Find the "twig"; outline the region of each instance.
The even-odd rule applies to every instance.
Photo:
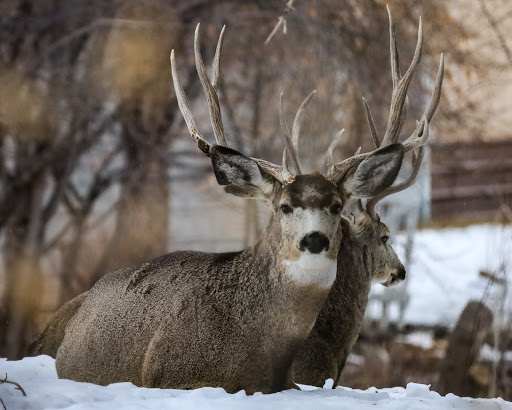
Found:
[[[5,379],[1,380],[0,378],[0,384],[6,383],[15,385],[17,390],[22,391],[20,392],[24,395],[22,396],[27,396],[27,395],[23,388],[17,383],[16,382],[7,380],[7,372],[5,375]]]
[[[288,0],[284,11],[282,15],[278,17],[278,21],[269,35],[266,39],[264,43],[265,45],[269,43],[272,38],[282,25],[283,27],[283,33],[286,34],[287,26],[285,17],[289,12],[294,10],[293,6],[294,0]]]
[[[499,27],[497,22],[488,9],[483,0],[478,0],[482,11],[488,21],[489,24],[495,33],[498,41],[505,54],[509,64],[512,65],[512,52],[508,45],[504,36],[500,28]]]
[[[485,270],[480,270],[479,274],[481,277],[486,278],[491,282],[497,284],[502,285],[506,284],[506,279],[498,277],[495,273]]]

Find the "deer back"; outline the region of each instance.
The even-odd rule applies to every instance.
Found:
[[[59,310],[52,315],[41,334],[27,347],[27,356],[47,355],[55,358],[58,350],[61,344],[65,334],[65,330],[69,322],[74,316],[86,298],[88,292],[85,292],[64,304]]]

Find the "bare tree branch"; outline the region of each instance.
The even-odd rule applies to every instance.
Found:
[[[480,6],[483,13],[488,21],[489,24],[493,30],[497,38],[500,45],[504,52],[508,62],[512,68],[512,52],[506,41],[506,40],[496,20],[492,15],[488,9],[484,1],[482,0],[478,0]]]
[[[7,380],[7,372],[5,375],[5,379],[0,379],[0,384],[8,383],[16,386],[15,389],[21,391],[21,393],[24,395],[22,396],[27,396],[27,395],[23,388],[16,382]]]
[[[291,12],[291,11],[295,10],[293,7],[294,0],[288,0],[284,11],[282,15],[278,17],[278,21],[271,32],[266,39],[264,43],[266,45],[267,45],[275,34],[279,29],[282,25],[283,27],[283,33],[286,34],[287,29],[286,25],[287,25],[285,16]]]

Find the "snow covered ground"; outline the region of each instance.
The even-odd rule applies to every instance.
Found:
[[[104,387],[91,384],[58,379],[55,371],[54,360],[47,356],[40,356],[35,358],[26,358],[20,361],[8,361],[0,358],[0,374],[8,373],[8,379],[18,382],[26,392],[26,398],[10,384],[0,384],[0,397],[8,410],[39,409],[71,409],[75,410],[102,409],[178,409],[182,410],[197,409],[225,410],[230,409],[246,409],[250,410],[271,409],[316,409],[348,409],[352,410],[379,409],[495,409],[512,410],[512,403],[499,399],[480,399],[460,398],[450,394],[444,397],[432,391],[425,385],[411,383],[405,388],[377,389],[373,388],[363,391],[339,387],[334,390],[328,388],[320,389],[303,386],[303,391],[290,390],[270,395],[255,394],[247,397],[244,392],[229,395],[221,388],[203,388],[195,390],[170,390],[139,388],[129,383],[119,383]]]
[[[512,279],[512,227],[482,224],[468,227],[418,231],[415,235],[412,262],[407,272],[408,276],[407,290],[410,295],[410,302],[405,314],[405,322],[411,324],[453,326],[467,303],[471,299],[480,300],[486,294],[486,302],[495,312],[503,302],[508,307],[508,311],[512,310],[511,294],[505,295],[503,286],[499,285],[488,286],[488,280],[478,274],[482,270],[494,273],[499,277],[503,271],[507,271],[509,283]],[[399,236],[395,248],[401,257],[403,252],[401,248],[404,238]],[[370,317],[379,316],[378,306],[370,306]],[[375,285],[372,292],[379,292],[383,290],[383,286]]]

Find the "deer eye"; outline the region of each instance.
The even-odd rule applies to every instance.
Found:
[[[389,236],[386,235],[381,237],[381,242],[385,244],[389,239]]]
[[[282,211],[285,214],[289,214],[293,212],[293,211],[292,207],[288,206],[290,205],[284,204],[280,207]]]
[[[335,204],[331,206],[330,211],[331,214],[337,214],[341,211],[341,207],[342,208],[340,204]]]

